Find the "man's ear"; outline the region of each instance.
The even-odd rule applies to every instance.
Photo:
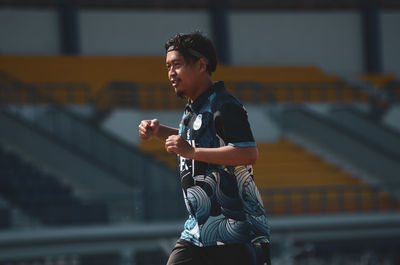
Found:
[[[207,60],[205,58],[201,58],[198,60],[199,64],[199,70],[202,72],[207,72]]]

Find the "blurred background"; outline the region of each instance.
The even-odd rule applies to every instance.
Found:
[[[400,30],[400,2],[393,0],[372,1],[352,0],[225,0],[146,0],[0,0],[0,265],[163,265],[182,229],[186,214],[177,173],[176,157],[165,152],[160,141],[141,142],[137,134],[137,126],[142,119],[158,118],[161,123],[177,127],[185,102],[177,98],[168,82],[163,44],[173,35],[199,29],[213,40],[219,56],[219,65],[212,79],[225,81],[228,89],[245,104],[260,153],[255,169],[255,180],[260,190],[271,225],[272,264],[338,264],[400,264]]]

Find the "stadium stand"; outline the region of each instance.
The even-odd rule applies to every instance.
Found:
[[[384,89],[389,92],[392,96],[394,96],[397,103],[400,101],[400,81],[396,80],[394,80],[386,83],[386,85]]]
[[[11,212],[10,208],[7,204],[5,200],[3,199],[1,195],[0,196],[0,229],[6,229],[10,228],[12,224],[11,217]]]
[[[360,75],[360,80],[367,82],[372,85],[379,90],[385,92],[387,95],[388,100],[390,103],[399,102],[400,100],[400,82],[396,77],[395,75],[386,73],[387,74],[383,73],[384,74],[368,74]]]
[[[5,56],[4,63],[0,63],[0,69],[5,72],[0,77],[2,85],[2,97],[4,101],[17,98],[24,99],[19,103],[28,103],[30,98],[41,98],[37,102],[43,101],[41,94],[47,94],[51,101],[61,104],[85,104],[94,103],[100,115],[108,112],[115,108],[134,108],[146,110],[180,109],[185,105],[183,101],[177,99],[167,81],[163,58],[157,57],[113,57],[91,56],[77,57]],[[325,73],[316,66],[276,66],[272,67],[260,66],[227,66],[221,65],[214,76],[214,80],[224,80],[229,90],[245,103],[340,103],[369,102],[370,98],[366,91],[351,86],[336,76]],[[344,173],[332,169],[328,170],[327,164],[314,164],[303,157],[298,157],[298,164],[305,168],[295,174],[299,178],[284,182],[297,188],[299,179],[308,179],[312,182],[301,187],[350,186],[355,185],[357,189],[364,189],[361,184]],[[173,169],[176,165],[176,156],[165,153],[156,141],[151,141],[140,145],[140,150],[153,154],[155,158],[167,164]],[[261,163],[258,170],[262,172],[256,174],[260,181],[267,179],[272,182],[261,186],[271,188],[288,188],[274,185],[273,178],[281,180],[282,175],[278,174],[276,169],[268,170],[262,167],[268,168],[268,158]],[[10,95],[10,91],[27,95],[23,97]],[[51,73],[45,77],[39,74],[45,71]],[[19,92],[11,87],[19,87],[23,92]],[[21,71],[20,64],[24,64],[25,71]],[[293,171],[282,174],[294,175]],[[329,171],[318,172],[324,168]],[[288,191],[281,191],[282,195]],[[324,178],[318,178],[322,174]],[[260,147],[265,148],[262,143]]]
[[[156,139],[150,139],[152,140],[145,141],[141,141],[139,147],[141,151],[148,153],[154,157],[158,160],[161,161],[166,164],[171,168],[174,169],[177,167],[178,163],[176,155],[165,152],[165,150],[164,143]]]
[[[398,160],[400,164],[400,133],[392,128],[384,124],[375,122],[367,114],[352,107],[344,108],[336,108],[338,109],[333,108],[326,117],[329,119],[333,120],[360,138],[385,154],[389,158]]]
[[[316,213],[321,212],[337,212],[348,211],[353,212],[362,211],[387,210],[393,207],[390,195],[372,188],[368,185],[339,168],[334,166],[314,155],[287,139],[282,139],[275,143],[262,143],[258,145],[260,156],[258,162],[254,168],[257,185],[260,187],[266,208],[274,214]],[[394,207],[399,207],[399,203]]]
[[[136,186],[129,173],[143,181],[137,195],[129,197],[127,207],[110,207],[121,213],[129,213],[129,206],[143,218],[128,225],[110,222],[113,213],[104,211],[104,204],[89,205],[61,182],[59,177],[46,174],[5,149],[0,148],[0,263],[10,265],[64,264],[69,265],[165,264],[172,243],[181,230],[181,222],[171,230],[165,221],[178,215],[168,213],[176,210],[182,198],[171,198],[181,190],[162,180],[167,176],[176,182],[176,156],[165,152],[163,144],[154,140],[140,144],[140,158],[132,156],[127,150],[96,131],[112,111],[128,111],[134,107],[134,113],[181,109],[185,103],[175,97],[166,77],[164,58],[144,56],[16,56],[0,55],[0,116],[5,116],[3,110],[9,107],[22,115],[40,113],[42,136],[58,141],[69,148],[83,160],[91,160],[104,167],[118,171],[125,184]],[[258,141],[260,156],[255,168],[255,177],[271,221],[273,264],[387,264],[399,264],[399,202],[391,196],[400,187],[398,179],[398,150],[395,137],[378,123],[384,120],[400,131],[400,83],[392,74],[364,75],[359,78],[369,83],[369,87],[359,86],[327,73],[314,66],[229,66],[221,65],[213,78],[225,81],[229,90],[246,104],[258,108],[264,115],[266,103],[272,109],[275,105],[283,121],[279,124],[281,139],[275,142]],[[50,11],[52,17],[61,15],[65,4],[79,12],[81,22],[83,13],[119,11],[179,11],[212,9],[215,3],[222,3],[229,11],[244,12],[306,11],[323,16],[327,13],[359,13],[362,19],[349,27],[366,29],[364,8],[377,4],[381,20],[384,68],[397,67],[395,48],[387,49],[388,42],[396,46],[397,37],[387,38],[388,34],[393,34],[393,25],[387,17],[398,16],[392,9],[399,9],[400,2],[392,0],[375,1],[343,0],[206,1],[202,0],[97,1],[91,0],[64,1],[44,0],[0,0],[0,10],[6,13],[15,8]],[[346,167],[338,165],[300,140],[299,136],[334,151],[343,160],[356,163],[367,172],[379,175],[377,183],[368,182],[368,176],[354,173]],[[15,229],[12,218],[16,208],[40,220],[44,226],[33,229]],[[355,44],[354,49],[343,49],[354,53],[354,61],[340,60],[343,64],[357,63],[356,68],[365,64],[365,56],[357,53],[368,45],[365,38]],[[59,105],[85,107],[96,112],[88,119],[80,119],[63,110]],[[303,106],[322,105],[328,111],[318,117],[312,113],[287,110],[298,103]],[[106,226],[93,226],[93,216],[83,220],[72,219],[69,215],[82,215],[82,211],[87,214],[97,211],[104,215]],[[5,26],[5,43],[25,21],[18,21],[14,26]],[[352,104],[365,106],[367,111],[363,113],[341,108]],[[99,192],[99,175],[91,173],[93,192]],[[46,33],[29,30],[20,39],[29,39]],[[56,31],[54,35],[63,37],[62,23],[52,23]],[[56,158],[64,163],[64,169],[71,165],[58,152]],[[169,167],[161,166],[143,153],[148,153]],[[29,142],[20,139],[21,130],[14,130],[16,141]],[[10,123],[2,123],[4,119],[0,122],[2,136]],[[316,47],[321,44],[318,35],[311,45]],[[50,207],[43,204],[43,198],[54,203]],[[159,215],[163,215],[162,223],[153,223]],[[321,67],[329,56],[321,55]],[[347,40],[351,46],[354,39],[332,37]],[[111,201],[119,199],[111,196],[104,199]],[[338,109],[328,110],[333,105],[340,105]],[[301,32],[303,38],[314,37]],[[86,225],[66,228],[57,226]],[[79,34],[86,34],[81,25]],[[345,68],[337,65],[346,76]],[[335,32],[324,26],[325,32]],[[231,22],[233,34],[237,30]],[[352,34],[358,40],[361,34]],[[9,141],[1,138],[0,144]],[[112,187],[103,183],[108,190]],[[112,189],[120,191],[120,186]]]
[[[282,139],[276,143],[266,144],[259,144],[260,154],[260,159],[255,168],[256,173],[260,174],[264,177],[258,179],[258,183],[265,187],[283,187],[294,186],[298,187],[307,186],[334,185],[354,185],[359,184],[359,180],[354,179],[344,172],[326,163],[322,160],[286,139]]]
[[[333,162],[348,170],[354,175],[370,184],[388,191],[393,195],[399,197],[398,193],[399,181],[397,176],[400,169],[396,157],[392,157],[377,143],[371,143],[367,138],[351,129],[336,121],[328,119],[323,115],[306,108],[297,107],[284,110],[282,114],[284,121],[286,133],[290,135],[294,139],[315,152],[320,156]]]
[[[324,212],[363,211],[386,210],[398,207],[400,210],[400,204],[393,201],[389,194],[370,187],[359,179],[330,164],[287,139],[282,139],[276,142],[270,143],[258,143],[259,159],[254,168],[256,182],[261,192],[266,208],[270,215],[319,213]],[[156,158],[174,168],[177,164],[176,156],[166,153],[162,142],[155,140],[141,142],[140,149],[151,154]]]
[[[170,169],[129,145],[121,141],[87,121],[62,108],[51,106],[39,110],[37,114],[32,114],[36,109],[28,109],[29,114],[35,116],[31,121],[25,117],[24,111],[21,107],[14,111],[7,108],[0,109],[0,121],[5,129],[0,130],[0,141],[26,154],[31,159],[55,173],[54,175],[64,183],[68,183],[77,193],[82,200],[103,202],[107,205],[111,222],[124,222],[128,220],[153,220],[158,218],[169,219],[177,219],[181,217],[183,212],[179,207],[172,209],[165,208],[165,204],[180,201],[181,194],[175,190],[179,187],[175,181],[166,181],[166,179],[175,180],[175,171]],[[169,200],[158,200],[159,197],[167,197]]]
[[[382,123],[392,128],[398,132],[400,132],[400,105],[396,104],[398,105],[393,105],[385,114],[385,115],[382,120]]]
[[[6,208],[0,208],[0,229],[9,228],[11,226],[10,215],[10,210]]]
[[[14,76],[0,70],[0,103],[7,104],[49,104],[56,103],[64,105],[73,103],[74,104],[86,104],[90,102],[89,91],[87,84],[81,83],[48,83],[48,82],[37,84],[23,82]]]
[[[113,108],[134,108],[145,110],[180,109],[184,106],[184,102],[176,98],[167,80],[167,75],[162,57],[143,57],[89,56],[74,57],[54,56],[50,57],[40,56],[2,56],[0,63],[1,102],[24,104],[28,103],[39,104],[54,102],[63,105],[73,104],[78,105],[90,104],[97,107],[97,120],[102,120]],[[230,66],[220,65],[214,75],[214,80],[225,80],[228,90],[245,103],[281,103],[320,102],[332,103],[355,102],[367,102],[371,99],[366,91],[349,85],[343,80],[335,76],[327,74],[317,67],[313,66]]]
[[[108,221],[106,205],[98,204],[89,204],[81,202],[73,195],[72,190],[58,182],[55,178],[50,175],[43,173],[32,165],[24,161],[15,154],[8,152],[1,148],[0,151],[0,166],[2,169],[2,173],[0,188],[1,195],[12,203],[24,210],[25,213],[37,217],[43,224],[50,225],[68,225],[104,223]]]
[[[62,264],[107,265],[134,264],[164,264],[171,245],[181,230],[181,222],[169,231],[166,221],[179,216],[178,200],[183,209],[182,198],[172,197],[181,190],[165,180],[166,176],[176,183],[176,156],[165,152],[163,143],[155,141],[140,143],[140,158],[132,156],[125,147],[103,138],[97,130],[109,113],[134,108],[136,114],[142,112],[181,109],[185,103],[175,97],[166,77],[164,58],[144,56],[16,56],[0,55],[0,115],[8,107],[27,113],[36,108],[54,104],[41,119],[45,131],[42,136],[61,142],[85,160],[97,160],[100,165],[122,171],[126,184],[136,186],[129,173],[142,180],[138,196],[130,196],[128,205],[115,210],[124,214],[131,210],[144,217],[128,224],[112,223],[100,227],[89,225],[97,222],[91,216],[84,220],[71,219],[70,215],[99,211],[108,223],[112,217],[112,212],[103,213],[104,205],[87,205],[55,177],[44,173],[15,155],[0,148],[0,245],[0,262],[9,265]],[[279,124],[283,138],[275,142],[258,142],[260,157],[255,169],[255,177],[271,221],[273,241],[273,264],[399,264],[399,202],[391,196],[400,187],[397,175],[398,149],[386,141],[389,137],[377,123],[383,117],[398,129],[400,84],[392,74],[366,75],[359,78],[375,86],[374,91],[326,73],[316,66],[229,66],[221,65],[213,78],[225,80],[230,91],[245,103],[264,110],[266,104],[277,109],[283,121]],[[109,1],[77,0],[72,3],[86,12],[116,8],[125,11],[129,9],[181,9],[210,9],[210,3],[222,2],[235,11],[313,10],[323,16],[325,12],[359,12],[364,3],[378,3],[385,16],[400,5],[399,1],[390,0],[374,1],[344,0],[334,1],[330,0],[220,1],[189,0]],[[369,173],[379,173],[379,181],[385,182],[390,193],[383,191],[380,185],[371,184],[366,176],[356,174],[344,166],[339,166],[297,139],[296,135],[335,151],[342,160],[356,163]],[[372,121],[369,113],[354,113],[339,108],[317,118],[312,114],[287,109],[296,104],[307,106],[316,103],[328,108],[334,104],[346,107],[359,104],[383,112]],[[41,0],[0,0],[0,5],[6,13],[10,7],[57,9],[67,1]],[[12,215],[17,207],[40,220],[44,226],[37,229],[14,229]],[[58,105],[92,107],[97,110],[95,120],[77,119]],[[99,175],[91,174],[93,178],[91,189],[98,193]],[[57,153],[57,159],[63,162],[65,168],[71,165],[61,155]],[[147,153],[168,166],[168,170],[150,158]],[[44,208],[42,196],[54,205]],[[64,228],[56,225],[86,225]],[[375,99],[375,92],[387,95]],[[153,223],[159,216],[163,216],[160,223]],[[104,199],[111,201],[119,199],[111,196]],[[357,20],[356,27],[364,25]],[[13,130],[20,137],[21,131]],[[3,206],[1,199],[8,201]],[[313,45],[319,45],[318,39]]]
[[[384,88],[387,84],[388,83],[396,80],[396,77],[392,74],[364,74],[359,76],[360,80],[366,81],[367,82],[373,85],[378,88]]]
[[[3,100],[23,98],[22,103],[28,103],[30,98],[44,98],[40,95],[47,94],[50,100],[59,104],[85,104],[94,103],[98,111],[98,115],[105,115],[114,108],[134,108],[145,110],[183,109],[184,102],[177,99],[167,81],[163,57],[127,57],[85,56],[81,57],[5,56],[7,64],[0,62],[0,69],[4,71],[1,77]],[[313,66],[228,66],[220,65],[214,76],[214,80],[224,80],[229,90],[245,103],[341,103],[370,102],[370,97],[366,90],[351,86],[336,76],[324,73],[320,68]],[[259,163],[257,176],[261,182],[267,178],[269,182],[261,185],[263,189],[270,188],[269,192],[276,193],[273,189],[289,188],[274,184],[274,179],[281,181],[282,174],[298,176],[286,182],[292,188],[320,187],[320,191],[328,186],[332,194],[330,201],[334,201],[347,185],[349,195],[356,192],[370,194],[365,196],[380,197],[374,192],[363,186],[350,176],[321,162],[316,164],[310,162],[316,160],[300,156],[292,172],[287,172],[269,168],[268,158]],[[163,151],[164,147],[155,141],[140,144],[140,150],[151,154],[158,160],[167,164],[173,169],[176,165],[176,157]],[[11,87],[19,87],[27,96],[21,97],[9,94],[16,92]],[[288,190],[281,190],[277,196],[288,197]],[[307,179],[311,182],[306,185],[299,185],[299,179]],[[281,204],[281,209],[276,208],[275,214],[287,212]],[[43,71],[51,73],[50,78],[39,75]],[[318,211],[316,206],[299,212]],[[261,143],[262,153],[269,149]],[[342,207],[337,206],[327,209],[333,211]],[[21,71],[20,64],[30,71]],[[314,201],[320,200],[314,191]],[[300,171],[295,171],[298,166],[302,167]],[[290,156],[290,152],[283,154]],[[379,207],[384,209],[388,205]]]

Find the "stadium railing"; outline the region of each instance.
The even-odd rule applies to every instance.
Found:
[[[397,211],[400,210],[400,201],[394,198],[387,193],[373,189],[365,185],[338,185],[334,186],[321,186],[299,187],[264,188],[260,189],[266,211],[270,215],[287,215],[310,214],[333,213],[349,212],[353,213],[362,212]]]
[[[386,94],[387,101],[391,103],[391,104],[400,102],[400,82],[395,75],[388,73],[383,73],[381,74],[363,74],[359,76],[359,79],[373,86],[380,91],[386,93],[387,95]]]

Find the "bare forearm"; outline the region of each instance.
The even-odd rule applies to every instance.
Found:
[[[167,139],[170,135],[177,135],[178,133],[178,129],[176,128],[171,127],[163,125],[159,125],[159,128],[156,137],[163,141]]]
[[[213,148],[195,148],[193,154],[192,158],[199,161],[216,164],[227,165],[231,166],[246,165],[256,164],[255,163],[258,157],[258,151],[256,147],[248,147],[246,148],[230,146],[223,146],[225,147]]]

